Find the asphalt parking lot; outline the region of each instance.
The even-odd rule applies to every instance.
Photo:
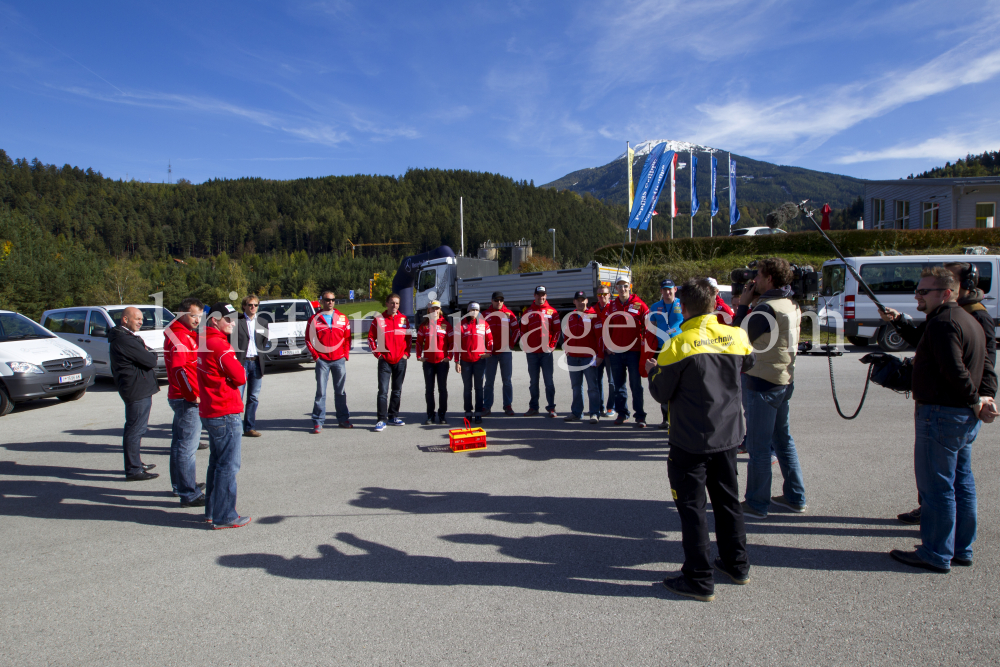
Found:
[[[404,385],[402,409],[408,425],[374,433],[375,361],[356,352],[348,363],[348,400],[357,429],[308,434],[314,379],[311,367],[265,376],[258,418],[263,437],[244,440],[237,509],[254,521],[242,530],[207,531],[198,509],[182,510],[170,492],[168,469],[170,418],[165,385],[155,400],[142,454],[162,475],[152,482],[124,483],[120,437],[124,408],[109,382],[98,383],[81,401],[28,403],[0,421],[0,564],[6,582],[0,593],[0,663],[14,665],[291,665],[295,664],[530,665],[821,665],[996,664],[1000,660],[999,425],[985,426],[974,448],[980,519],[974,565],[943,576],[909,569],[889,559],[887,551],[919,542],[918,529],[897,523],[894,515],[914,507],[912,400],[874,386],[858,419],[844,422],[833,410],[826,358],[799,358],[791,422],[803,467],[809,510],[804,516],[776,510],[764,521],[748,521],[752,581],[745,587],[719,582],[714,603],[675,598],[658,583],[682,562],[679,525],[666,482],[666,446],[659,431],[518,417],[486,419],[490,448],[469,454],[445,453],[446,429],[423,426],[423,378],[415,362]],[[857,406],[865,369],[852,352],[834,361],[844,411]],[[527,364],[515,356],[515,409],[527,409]],[[567,373],[556,370],[558,411],[565,415],[570,395]],[[461,380],[450,378],[452,415],[461,404]],[[197,465],[203,479],[208,452],[200,451]],[[646,394],[651,423],[659,412]]]

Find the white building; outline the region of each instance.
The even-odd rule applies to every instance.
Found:
[[[1000,176],[972,178],[935,178],[876,181],[866,181],[864,200],[865,205],[864,224],[865,229],[962,229],[995,227],[997,212],[1000,207]]]

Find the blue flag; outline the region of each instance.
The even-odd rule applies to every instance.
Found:
[[[692,154],[691,157],[691,216],[693,217],[697,212],[700,206],[697,194],[697,157]]]
[[[717,158],[713,155],[711,158],[711,212],[710,214],[712,218],[717,215],[719,211],[719,206],[716,187],[717,179]]]
[[[663,142],[654,147],[647,158],[637,185],[637,192],[630,215],[629,228],[643,230],[647,229],[654,211],[660,193],[669,173],[674,154],[674,150],[664,153],[667,143]]]
[[[729,195],[730,207],[730,227],[734,226],[739,222],[740,216],[736,202],[736,162],[730,159],[729,172],[729,185],[730,191]]]

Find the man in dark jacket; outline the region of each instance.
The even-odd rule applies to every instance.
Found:
[[[250,294],[242,300],[243,313],[237,323],[237,359],[244,368],[248,380],[241,390],[241,394],[245,394],[245,408],[243,418],[243,435],[247,437],[260,437],[260,433],[255,428],[257,411],[263,376],[265,371],[264,354],[268,344],[266,324],[257,318],[260,301],[256,295]]]
[[[124,309],[120,324],[109,332],[109,351],[111,370],[120,395],[125,405],[125,422],[123,436],[124,462],[126,481],[142,481],[157,478],[158,474],[148,472],[155,464],[143,465],[140,455],[141,438],[147,429],[153,394],[159,391],[155,375],[157,356],[136,333],[142,328],[143,314],[138,308],[129,307]]]
[[[993,399],[983,395],[986,346],[983,330],[977,321],[957,304],[958,284],[953,274],[943,266],[924,270],[916,291],[917,309],[927,314],[922,336],[918,340],[913,364],[912,393],[916,402],[914,464],[922,511],[920,529],[922,542],[915,551],[892,550],[889,555],[900,563],[940,573],[948,573],[953,565],[972,565],[972,545],[976,536],[976,492],[971,466],[971,446],[979,432],[981,410],[992,410]]]
[[[739,498],[735,450],[744,436],[739,375],[752,368],[755,362],[754,350],[744,330],[719,323],[714,311],[715,301],[712,285],[705,279],[684,283],[678,294],[684,319],[680,332],[660,354],[657,361],[648,360],[650,394],[657,401],[670,407],[670,447],[668,471],[672,495],[681,521],[684,562],[680,576],[663,580],[670,592],[704,601],[714,600],[713,567],[737,584],[747,584],[749,576],[744,517]],[[706,488],[711,499],[720,556],[710,566],[708,529],[706,513]]]

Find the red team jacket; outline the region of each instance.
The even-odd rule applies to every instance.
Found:
[[[617,296],[611,301],[605,315],[603,326],[611,329],[609,336],[611,341],[616,345],[616,349],[610,350],[616,353],[628,351],[640,351],[641,343],[645,337],[645,321],[649,311],[647,305],[633,293],[624,304]]]
[[[493,353],[494,345],[491,329],[482,318],[477,318],[463,318],[459,334],[460,351],[454,348],[456,341],[452,341],[451,355],[455,362],[464,362],[475,363],[487,352]]]
[[[485,311],[484,316],[490,327],[496,351],[501,352],[509,351],[517,344],[520,339],[521,335],[518,317],[503,304],[500,309],[495,309],[491,306]],[[506,347],[502,347],[503,339],[502,334],[503,322],[506,318],[508,325],[508,338]],[[496,315],[490,315],[493,313],[500,313]]]
[[[451,324],[444,316],[440,316],[436,322],[432,323],[426,320],[420,326],[417,331],[416,343],[417,357],[426,363],[439,363],[449,358],[449,344],[451,333]]]
[[[521,325],[521,348],[526,352],[552,352],[559,342],[561,321],[557,310],[547,302],[542,306],[533,303],[524,310],[520,321]],[[543,328],[547,328],[547,339],[543,341]]]
[[[181,399],[193,403],[198,400],[199,394],[197,363],[197,350],[198,346],[197,331],[189,329],[179,321],[175,321],[166,328],[164,344],[164,360],[167,370],[169,384],[168,399]]]
[[[335,361],[341,359],[349,359],[351,340],[350,322],[347,316],[334,309],[332,316],[332,323],[328,325],[321,311],[313,315],[307,323],[305,341],[306,345],[314,359],[322,359],[328,361]]]
[[[200,400],[199,415],[203,418],[212,418],[242,413],[244,405],[238,388],[246,383],[246,374],[225,334],[213,327],[205,327],[205,349],[197,352],[197,368]]]
[[[408,318],[399,310],[391,318],[384,310],[382,314],[375,316],[369,329],[368,338],[369,346],[376,358],[384,360],[388,363],[395,364],[401,360],[410,356],[412,335],[409,326]]]
[[[716,306],[715,311],[720,324],[732,325],[734,316],[734,314],[730,306],[726,304],[720,293],[716,297]]]
[[[576,310],[572,311],[565,316],[569,335],[563,342],[563,348],[567,355],[571,357],[586,358],[595,357],[599,360],[603,358],[603,342],[601,338],[601,317],[593,306],[582,312]]]

